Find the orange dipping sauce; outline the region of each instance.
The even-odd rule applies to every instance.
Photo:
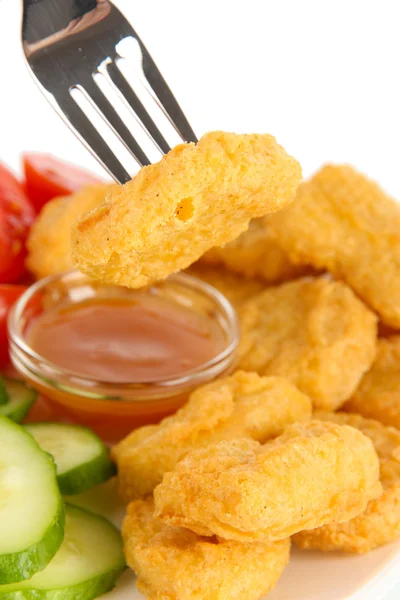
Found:
[[[39,315],[30,325],[27,331],[26,338],[31,348],[43,357],[62,368],[79,375],[113,383],[137,383],[157,381],[179,376],[206,363],[222,351],[226,343],[223,331],[214,321],[166,301],[162,302],[144,296],[138,300],[116,299],[93,299],[74,304],[61,305]]]
[[[131,290],[94,281],[78,272],[70,272],[39,281],[24,293],[11,312],[9,322],[10,354],[13,364],[26,381],[41,393],[41,397],[28,416],[29,420],[51,419],[81,423],[91,428],[108,442],[117,441],[139,426],[156,422],[175,411],[186,402],[190,393],[197,387],[231,372],[236,364],[238,329],[235,312],[221,294],[198,279],[180,273],[143,290]]]

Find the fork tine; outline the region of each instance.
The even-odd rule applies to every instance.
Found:
[[[108,172],[118,183],[123,184],[131,180],[131,176],[124,167],[92,124],[89,119],[69,94],[58,96],[56,110],[61,116],[66,115],[68,118],[67,124],[72,128],[81,141],[88,149],[101,163]]]
[[[110,80],[111,85],[115,86],[116,92],[121,94],[133,115],[139,123],[148,133],[151,138],[156,142],[163,153],[168,153],[171,148],[157,127],[141,102],[115,64],[112,61],[108,62],[98,70],[102,73]]]
[[[131,133],[108,99],[103,93],[91,76],[82,80],[76,87],[84,92],[87,97],[95,106],[114,131],[114,132],[127,149],[133,154],[138,162],[141,166],[151,164],[151,162]]]
[[[195,134],[178,103],[156,66],[153,60],[145,48],[141,43],[143,55],[143,70],[146,78],[150,86],[172,121],[179,131],[183,139],[188,142],[198,142],[197,138]]]
[[[169,119],[171,123],[179,134],[183,141],[190,142],[198,142],[197,138],[181,108],[161,74],[151,56],[138,35],[134,29],[132,29],[131,36],[139,46],[141,57],[141,67],[145,81],[142,83],[147,87],[149,92]],[[120,43],[118,43],[116,49],[119,56],[129,61],[130,57],[125,55]]]

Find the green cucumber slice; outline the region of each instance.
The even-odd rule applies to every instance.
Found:
[[[0,374],[0,405],[6,404],[9,400],[9,399],[6,387],[2,376]]]
[[[11,379],[4,377],[3,382],[8,398],[8,402],[4,404],[0,404],[0,415],[8,418],[18,423],[22,421],[37,398],[37,392],[34,390],[28,387],[21,381]]]
[[[0,584],[12,583],[27,579],[45,567],[53,557],[61,545],[64,529],[64,507],[57,483],[54,461],[49,455],[41,450],[31,435],[26,432],[24,428],[4,417],[0,417]]]
[[[71,505],[66,505],[66,521],[64,541],[56,555],[45,570],[33,576],[31,580],[0,587],[0,600],[90,600],[111,590],[122,573],[125,569],[125,561],[121,536],[117,529],[108,521],[104,518],[88,511]]]
[[[34,423],[25,426],[30,434],[34,437],[41,448],[53,456],[56,464],[58,483],[62,494],[67,495],[78,494],[110,478],[117,472],[110,459],[107,447],[92,431],[85,427],[58,423]]]

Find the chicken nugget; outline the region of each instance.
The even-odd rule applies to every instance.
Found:
[[[270,135],[241,135],[219,132],[206,134],[197,144],[183,144],[174,148],[157,163],[143,168],[133,180],[111,192],[103,205],[79,220],[74,232],[74,260],[77,267],[86,274],[109,282],[137,288],[165,278],[170,274],[187,267],[213,246],[228,243],[246,229],[251,218],[258,217],[281,208],[293,200],[301,175],[301,167]]]
[[[364,374],[370,367],[375,357],[377,332],[377,318],[355,295],[347,285],[321,277],[313,279],[305,278],[270,288],[246,302],[238,311],[243,336],[239,346],[239,367],[244,370],[255,371],[263,375],[278,375],[286,377],[311,398],[316,409],[334,410],[341,406],[354,392]]]
[[[268,283],[277,283],[302,276],[308,269],[306,267],[295,265],[290,261],[288,255],[281,247],[278,241],[266,225],[264,217],[251,220],[248,230],[244,232],[236,239],[221,247],[214,247],[203,255],[200,260],[203,264],[221,265],[230,270],[250,278],[258,277]]]
[[[249,299],[262,291],[266,288],[266,284],[258,279],[248,279],[222,268],[197,262],[188,268],[185,272],[204,281],[218,290],[227,298],[236,309]]]
[[[345,280],[369,306],[375,310],[386,324],[396,328],[400,328],[400,206],[375,183],[351,167],[327,165],[310,180],[302,184],[299,188],[296,200],[291,207],[280,214],[267,219],[268,225],[278,238],[281,245],[288,253],[292,261],[301,264],[310,264],[317,268],[327,269],[336,276]]]
[[[285,538],[303,530],[314,529],[325,524],[346,522],[364,511],[368,502],[383,493],[379,478],[379,460],[371,440],[355,428],[314,420],[288,426],[282,435],[262,446],[256,441],[245,439],[225,441],[191,453],[178,463],[173,471],[165,474],[162,482],[155,490],[155,516],[169,525],[183,527],[205,536],[217,535],[227,540],[271,542]]]
[[[71,228],[78,217],[102,203],[107,193],[114,186],[108,185],[85,186],[81,191],[69,196],[56,198],[45,205],[33,225],[27,240],[28,255],[26,263],[29,270],[38,278],[56,274],[73,269],[71,253],[72,244],[71,237]]]
[[[316,549],[324,551],[332,551],[339,550],[356,553],[364,553],[394,540],[400,536],[400,431],[392,427],[387,427],[372,419],[366,419],[356,414],[336,413],[316,413],[316,418],[354,427],[370,438],[378,455],[380,463],[380,478],[384,493],[377,499],[369,501],[365,512],[346,523],[326,525],[311,531],[300,532],[294,536],[294,540],[301,549]]]
[[[375,419],[387,425],[400,429],[400,336],[396,335],[386,339],[382,338],[378,340],[376,358],[371,369],[364,377],[354,395],[344,406],[345,411],[359,413],[365,417]]]
[[[286,539],[269,545],[261,543],[241,543],[202,537],[185,529],[166,526],[153,518],[153,501],[149,499],[135,501],[129,505],[122,531],[128,565],[138,574],[137,588],[151,600],[257,600],[273,589],[289,560],[290,540]]]
[[[238,371],[233,375],[200,387],[191,394],[188,403],[173,415],[166,418],[158,425],[139,428],[113,448],[112,454],[118,466],[120,491],[123,498],[128,501],[151,494],[153,490],[162,480],[164,473],[173,469],[177,462],[193,450],[224,439],[232,439],[236,437],[247,437],[263,442],[280,434],[287,425],[299,421],[311,420],[311,400],[285,379],[276,377],[261,377],[256,374]]]

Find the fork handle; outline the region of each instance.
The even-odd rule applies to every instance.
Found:
[[[95,9],[98,5],[103,4],[103,0],[23,0],[24,10],[24,25],[29,15],[29,23],[35,23],[35,30],[30,29],[25,38],[30,44],[40,40],[48,37],[66,29],[74,19],[78,19]]]

